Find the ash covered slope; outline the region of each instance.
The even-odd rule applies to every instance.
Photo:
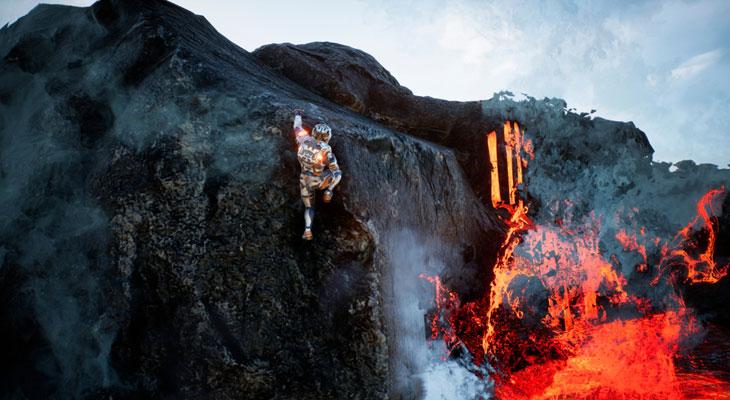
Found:
[[[451,150],[394,131],[330,102],[275,73],[216,32],[203,18],[164,1],[104,0],[86,8],[41,5],[0,33],[0,204],[2,211],[0,284],[2,288],[0,398],[93,398],[110,393],[116,398],[383,398],[391,381],[388,351],[398,334],[390,326],[387,306],[392,285],[388,238],[407,229],[417,240],[437,237],[445,248],[455,249],[455,268],[475,258],[462,259],[459,251],[498,233],[493,214],[474,196]],[[313,244],[301,242],[302,210],[298,190],[298,170],[291,133],[291,109],[303,107],[311,123],[323,118],[336,129],[332,144],[345,175],[333,204],[319,207]]]

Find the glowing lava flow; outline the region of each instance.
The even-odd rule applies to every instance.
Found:
[[[682,344],[698,333],[699,325],[674,288],[668,285],[656,305],[649,296],[639,297],[627,292],[627,281],[614,264],[603,258],[599,249],[600,221],[593,217],[582,223],[542,224],[530,227],[528,223],[519,224],[509,223],[510,230],[495,270],[495,278],[491,288],[483,348],[499,371],[495,393],[498,398],[603,398],[684,399],[683,385],[677,375],[674,360]],[[698,203],[698,217],[681,230],[670,245],[656,239],[651,242],[662,248],[659,271],[686,272],[688,282],[715,282],[727,273],[727,266],[718,267],[712,257],[716,232],[711,216],[713,205],[718,203],[722,190],[710,190]],[[647,247],[625,231],[620,231],[617,238],[625,250],[639,253],[643,261],[647,262]],[[528,333],[516,338],[513,331],[527,328]],[[519,207],[512,216],[524,217],[526,210]],[[707,234],[704,242],[693,239],[698,232]]]
[[[715,283],[720,279],[727,275],[730,265],[718,266],[714,260],[715,244],[717,236],[715,203],[718,197],[724,193],[724,188],[711,190],[704,195],[697,204],[697,211],[698,215],[675,236],[675,247],[669,251],[665,251],[665,256],[662,261],[663,270],[672,266],[686,266],[687,272],[686,280],[692,283]],[[707,233],[705,249],[691,234],[696,231],[698,224]]]
[[[488,361],[495,384],[495,397],[503,399],[599,398],[675,399],[711,397],[719,398],[720,389],[712,387],[712,382],[726,384],[710,376],[703,380],[704,385],[687,385],[690,374],[678,374],[675,359],[685,343],[699,331],[700,326],[674,286],[675,281],[715,283],[728,273],[728,266],[718,266],[713,256],[717,234],[716,208],[724,189],[710,190],[697,204],[698,215],[671,240],[649,238],[644,227],[635,235],[630,229],[621,229],[614,237],[624,252],[638,254],[641,261],[636,268],[637,274],[654,273],[653,279],[647,279],[654,287],[653,292],[632,290],[615,255],[606,259],[600,248],[601,218],[594,215],[579,220],[536,224],[528,216],[528,207],[518,194],[527,160],[521,153],[532,146],[520,135],[518,125],[507,122],[504,129],[505,146],[499,148],[495,131],[486,135],[491,169],[492,206],[505,210],[507,231],[495,264],[489,293],[481,300],[464,304],[435,277],[427,277],[437,288],[437,311],[431,319],[432,340],[441,336],[451,349],[463,344],[477,364]],[[497,151],[506,152],[508,191],[503,194],[499,182]],[[696,397],[686,395],[688,386],[710,389]],[[651,260],[659,260],[654,269],[650,264]]]

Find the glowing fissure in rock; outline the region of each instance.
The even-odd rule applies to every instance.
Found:
[[[527,151],[532,148],[529,141],[523,143],[523,137],[517,122],[506,121],[503,126],[502,136],[504,141],[504,146],[499,146],[496,130],[490,132],[486,135],[487,141],[487,151],[490,167],[490,195],[493,208],[498,208],[507,205],[512,206],[523,202],[518,195],[518,191],[524,191],[523,184],[523,170],[527,165],[527,161],[522,155],[524,151],[527,155],[532,157],[532,153]],[[505,169],[507,190],[506,199],[504,201],[501,191],[501,183],[499,177],[499,165],[498,161],[500,152],[504,153],[506,164]]]
[[[490,164],[490,181],[491,201],[494,208],[498,207],[502,200],[500,190],[498,169],[497,152],[497,143],[496,132],[492,131],[487,136],[488,155]]]

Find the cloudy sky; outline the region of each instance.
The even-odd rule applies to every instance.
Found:
[[[655,160],[676,161],[687,159],[727,166],[730,162],[730,0],[640,0],[636,1],[586,0],[540,1],[510,0],[402,0],[304,1],[176,0],[177,4],[203,15],[222,33],[246,50],[252,50],[264,44],[278,42],[304,43],[314,41],[333,41],[359,48],[373,55],[403,84],[417,94],[455,100],[472,100],[488,98],[496,91],[507,90],[536,97],[561,97],[579,111],[598,110],[598,115],[611,119],[632,121],[647,134],[655,150]],[[11,22],[29,11],[39,1],[27,0],[0,0],[0,23]],[[88,6],[92,1],[66,0],[49,2]]]

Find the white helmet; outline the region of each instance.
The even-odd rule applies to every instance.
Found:
[[[312,131],[312,136],[317,140],[323,141],[327,144],[331,137],[331,128],[327,124],[323,123],[318,123],[320,124],[315,125]]]

